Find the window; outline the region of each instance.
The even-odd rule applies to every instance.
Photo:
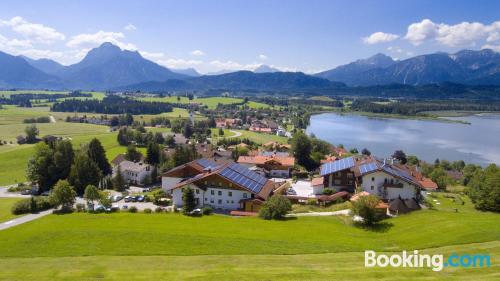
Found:
[[[213,204],[214,202],[213,198],[212,200],[211,198],[210,203]]]
[[[207,201],[209,199],[205,198],[204,201]]]
[[[198,189],[196,189],[196,194],[199,194],[200,192],[200,190]]]
[[[228,193],[229,198],[230,197],[232,197],[232,192],[230,190]]]
[[[217,183],[219,184],[217,185],[222,186],[222,183],[220,182]]]
[[[247,193],[243,193],[243,198],[247,198]]]
[[[370,179],[373,181],[375,181],[375,178],[373,177]]]
[[[229,200],[228,200],[225,202],[229,204]]]
[[[211,189],[211,195],[214,195],[215,194],[213,189],[212,191]]]
[[[371,186],[371,190],[374,190],[374,186]]]
[[[219,196],[222,196],[222,191],[219,190],[218,193]]]
[[[229,187],[232,187],[232,183],[229,183]]]
[[[218,204],[222,204],[222,200],[220,198],[218,201]]]

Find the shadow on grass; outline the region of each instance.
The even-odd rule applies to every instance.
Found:
[[[389,222],[381,221],[383,222],[380,222],[369,225],[358,222],[353,223],[354,226],[365,230],[368,231],[382,233],[384,233],[390,230],[393,226],[393,224]]]

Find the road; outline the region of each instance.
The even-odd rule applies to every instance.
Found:
[[[229,130],[230,132],[234,134],[234,135],[228,137],[233,138],[237,138],[241,136],[242,134],[242,133],[237,131],[231,130]]]
[[[6,229],[34,220],[42,217],[52,213],[52,209],[38,213],[34,214],[28,214],[11,220],[0,224],[0,231]]]
[[[329,216],[348,215],[350,214],[350,210],[348,209],[344,209],[346,210],[342,210],[333,212],[313,212],[305,213],[289,214],[285,216],[287,217],[296,217],[315,216]]]
[[[7,186],[3,187],[0,187],[0,198],[28,198],[31,196],[29,195],[21,195],[20,193],[14,192],[8,192],[8,188],[11,186]]]

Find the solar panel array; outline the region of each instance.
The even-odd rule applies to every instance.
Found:
[[[375,162],[371,162],[371,163],[364,164],[359,167],[360,173],[363,174],[369,173],[373,171],[378,169],[378,167],[376,163]]]
[[[399,176],[399,177],[408,180],[406,181],[414,182],[414,178],[411,175],[404,171],[397,169],[390,167],[392,166],[386,165],[381,168],[383,169],[387,172],[394,175]]]
[[[353,157],[350,157],[346,158],[327,163],[322,165],[320,171],[321,176],[323,176],[329,174],[346,169],[351,168],[355,165]]]
[[[217,165],[216,163],[210,160],[206,159],[199,159],[198,158],[197,163],[200,165],[204,168],[212,167],[216,167]]]
[[[267,182],[266,178],[238,164],[233,164],[223,169],[220,173],[220,175],[256,193],[260,192],[262,188]]]

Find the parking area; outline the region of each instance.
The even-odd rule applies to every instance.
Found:
[[[299,180],[295,183],[292,183],[291,189],[295,191],[295,194],[292,195],[294,195],[302,197],[314,197],[313,188],[310,181],[305,181]]]

